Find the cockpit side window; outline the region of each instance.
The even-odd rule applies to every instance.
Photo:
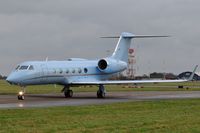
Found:
[[[16,70],[18,70],[20,66],[19,64],[15,69]]]
[[[31,64],[29,67],[29,70],[34,70],[34,68]]]
[[[27,70],[28,68],[28,66],[20,66],[19,70]]]

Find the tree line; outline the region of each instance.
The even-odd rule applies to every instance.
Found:
[[[6,76],[2,76],[0,73],[0,80],[8,78]]]

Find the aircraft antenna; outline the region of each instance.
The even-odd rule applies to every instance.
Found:
[[[45,61],[47,62],[48,61],[48,57],[47,56]]]

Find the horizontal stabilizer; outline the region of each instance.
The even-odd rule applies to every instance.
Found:
[[[125,32],[124,32],[120,35],[122,36],[110,36],[100,37],[103,38],[121,38],[119,37],[128,38],[148,38],[161,37],[171,37],[167,35],[135,35],[131,33]]]
[[[149,38],[162,37],[171,37],[166,35],[165,36],[151,35],[133,35],[135,36],[123,37],[126,38]],[[120,36],[107,36],[105,37],[100,37],[103,38],[120,38]]]

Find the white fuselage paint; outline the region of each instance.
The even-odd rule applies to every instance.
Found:
[[[77,61],[79,60],[73,61],[74,60],[70,61],[65,60],[67,61],[34,61],[21,63],[20,66],[28,66],[32,65],[34,68],[33,70],[25,69],[27,70],[20,70],[18,69],[13,71],[9,76],[9,80],[14,81],[13,84],[17,84],[22,86],[31,85],[52,84],[58,84],[65,85],[70,84],[74,81],[81,81],[79,82],[88,81],[92,81],[107,80],[113,75],[117,73],[115,72],[111,72],[107,73],[101,72],[98,68],[97,63],[98,65],[98,60],[83,60]],[[120,68],[120,72],[126,69],[126,66],[122,67],[124,68]]]

